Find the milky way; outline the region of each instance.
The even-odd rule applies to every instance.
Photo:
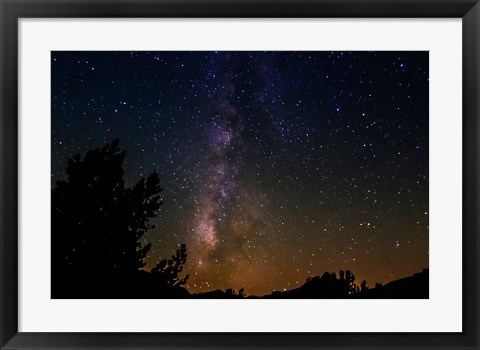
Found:
[[[67,159],[77,153],[84,153],[118,137],[122,148],[126,149],[125,179],[128,186],[154,171],[158,170],[163,188],[161,209],[154,221],[157,227],[144,237],[153,244],[147,260],[147,270],[160,259],[169,256],[180,243],[187,243],[188,261],[184,271],[191,276],[187,286],[191,292],[244,287],[248,294],[267,294],[274,290],[292,289],[304,283],[307,277],[345,269],[353,270],[358,280],[366,279],[369,285],[407,276],[428,266],[428,52],[53,52],[52,57],[52,184],[63,178]]]

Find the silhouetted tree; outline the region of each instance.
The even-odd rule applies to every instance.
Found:
[[[154,227],[150,222],[160,208],[161,202],[159,196],[161,189],[156,171],[146,178],[142,178],[130,188],[125,187],[123,164],[127,153],[119,149],[119,139],[111,143],[86,153],[83,159],[79,154],[69,159],[66,171],[67,179],[56,183],[56,187],[52,191],[52,297],[105,297],[126,296],[133,293],[138,293],[140,275],[138,270],[145,266],[145,258],[151,245],[142,243],[142,238],[146,232]],[[180,271],[186,259],[186,248],[183,247],[179,261],[170,266],[169,271]],[[177,279],[173,284],[179,284],[178,275],[171,273],[172,277]]]
[[[345,279],[348,286],[348,293],[351,294],[358,292],[358,287],[355,283],[355,278],[354,274],[347,270],[345,274]]]
[[[160,287],[165,286],[170,287],[183,286],[187,281],[190,275],[186,275],[183,279],[179,277],[179,273],[182,271],[187,259],[186,246],[187,245],[183,244],[181,246],[171,258],[162,260],[151,270],[151,274],[153,279],[153,283]]]
[[[366,284],[367,283],[364,279],[361,284],[360,291],[361,292],[365,292],[369,289]]]

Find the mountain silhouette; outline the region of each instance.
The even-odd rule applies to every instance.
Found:
[[[423,271],[414,274],[414,275],[390,282],[384,286],[378,285],[374,288],[363,291],[354,297],[363,298],[390,299],[425,299],[429,298],[429,269],[423,269]]]
[[[240,290],[238,294],[232,289],[228,289],[224,291],[218,289],[216,290],[193,294],[188,297],[192,298],[205,299],[240,299],[244,298],[255,299],[363,299],[428,299],[429,295],[429,269],[423,269],[423,271],[414,274],[414,275],[392,281],[385,285],[378,284],[373,288],[368,288],[363,283],[363,289],[358,288],[357,286],[353,287],[352,278],[348,284],[347,276],[353,276],[349,271],[340,271],[340,278],[337,278],[336,274],[326,272],[321,276],[309,277],[305,284],[295,289],[284,291],[275,291],[270,294],[261,296],[250,295],[246,296],[244,291]]]
[[[318,276],[311,278],[303,285],[298,288],[286,291],[275,291],[268,295],[263,296],[263,298],[274,299],[313,299],[320,298],[329,299],[356,298],[401,299],[423,299],[429,297],[429,279],[428,268],[411,276],[390,282],[384,286],[378,284],[375,288],[368,289],[364,287],[363,291],[358,288],[352,289],[347,288],[341,278],[337,279],[335,274],[325,272],[322,276]]]

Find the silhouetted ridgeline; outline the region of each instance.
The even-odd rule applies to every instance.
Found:
[[[154,172],[148,177],[139,179],[137,183],[130,188],[125,187],[123,167],[126,152],[119,149],[119,140],[100,148],[87,152],[83,159],[79,154],[69,159],[66,170],[67,180],[58,181],[52,192],[52,290],[51,297],[55,299],[124,298],[207,298],[216,299],[273,298],[429,298],[428,270],[389,283],[384,286],[377,284],[375,288],[368,288],[364,280],[359,287],[355,282],[355,276],[349,271],[340,271],[338,276],[334,273],[325,273],[321,276],[309,277],[304,285],[296,289],[282,292],[274,292],[263,297],[247,296],[243,288],[238,291],[231,289],[192,294],[185,288],[189,276],[182,273],[187,260],[187,247],[181,243],[170,258],[161,260],[149,271],[145,271],[145,258],[151,247],[151,243],[145,244],[142,238],[147,231],[154,228],[149,221],[155,217],[161,205],[160,196],[161,189],[158,174]]]
[[[363,283],[363,289],[355,285],[353,275],[348,270],[344,274],[342,270],[338,279],[335,273],[324,273],[321,277],[319,276],[308,278],[305,284],[298,288],[282,292],[276,291],[268,295],[262,296],[247,296],[242,288],[237,294],[235,290],[229,289],[225,291],[218,290],[190,295],[191,298],[212,299],[239,299],[243,298],[268,299],[351,299],[359,298],[396,299],[429,299],[429,277],[428,268],[411,276],[390,282],[384,286],[377,284],[375,288],[369,288]],[[348,283],[346,276],[350,276],[350,283]]]
[[[354,288],[347,288],[342,280],[336,278],[335,274],[325,273],[320,277],[309,278],[305,284],[298,288],[284,292],[276,291],[271,294],[263,297],[266,298],[275,298],[280,299],[284,298],[293,299],[324,298],[332,298],[336,299],[345,298],[361,298],[394,299],[422,299],[429,298],[429,275],[428,268],[411,276],[390,282],[383,286],[378,284],[373,288],[368,288],[365,283],[362,288],[352,287]]]
[[[364,298],[391,299],[425,299],[429,298],[429,269],[423,269],[423,271],[408,277],[393,281],[383,286],[379,285],[376,288],[368,289],[360,293],[355,295],[355,297]]]

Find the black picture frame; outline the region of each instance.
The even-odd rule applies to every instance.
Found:
[[[479,313],[478,292],[479,270],[478,210],[479,162],[478,158],[479,142],[479,64],[480,5],[477,0],[356,0],[233,0],[114,0],[110,1],[74,0],[0,0],[1,22],[1,85],[0,106],[1,154],[0,191],[1,195],[0,244],[1,249],[0,302],[1,309],[0,334],[0,345],[2,349],[119,348],[160,348],[164,349],[187,348],[234,348],[238,349],[281,348],[355,349],[365,348],[406,349],[478,349],[480,329],[478,319]],[[71,18],[152,17],[295,17],[355,17],[420,18],[425,17],[462,18],[463,74],[463,229],[463,332],[459,333],[26,333],[18,332],[18,243],[18,120],[18,18],[53,18],[57,17]]]

